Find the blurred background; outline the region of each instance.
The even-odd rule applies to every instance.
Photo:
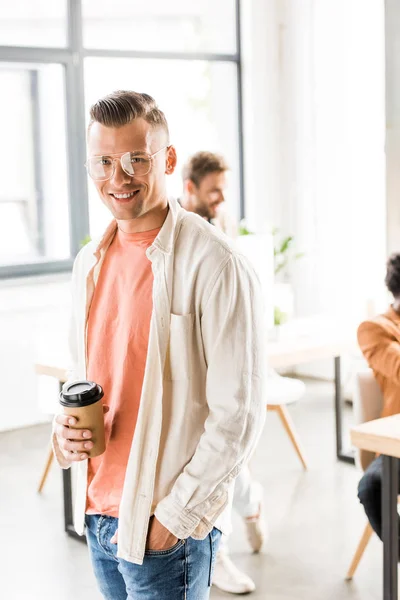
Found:
[[[270,339],[284,338],[291,322],[303,334],[309,327],[320,328],[321,318],[328,329],[338,323],[354,336],[359,321],[385,309],[389,300],[384,284],[386,255],[399,248],[400,220],[399,190],[400,114],[399,54],[400,4],[394,0],[178,0],[143,2],[135,0],[2,0],[0,14],[0,368],[2,388],[0,399],[0,432],[16,432],[44,423],[44,440],[57,392],[57,381],[36,376],[34,363],[63,353],[69,308],[69,281],[73,260],[86,236],[100,234],[110,219],[85,171],[85,134],[90,105],[103,95],[121,88],[152,94],[166,115],[178,157],[178,168],[169,181],[169,193],[178,198],[182,193],[181,168],[190,155],[201,149],[222,153],[229,165],[226,210],[253,236],[271,236],[271,254],[265,257],[265,264],[275,263],[266,294],[270,311]],[[326,360],[290,367],[298,377],[315,378],[329,385],[333,380],[332,361]],[[351,376],[361,359],[355,349],[343,358],[343,382],[351,406]],[[46,450],[37,442],[37,475]],[[331,599],[362,597],[337,593]],[[279,595],[270,598],[304,598],[300,595]]]
[[[32,364],[32,346],[37,344],[36,328],[42,329],[49,318],[68,300],[67,275],[84,238],[101,233],[110,219],[86,174],[85,127],[92,102],[115,89],[131,89],[152,94],[167,117],[178,156],[178,168],[169,181],[171,195],[178,197],[182,194],[181,168],[191,154],[204,149],[222,153],[230,166],[226,208],[236,220],[244,218],[251,233],[275,231],[276,250],[288,236],[299,259],[292,257],[277,282],[290,283],[289,316],[304,317],[321,313],[355,323],[385,306],[387,300],[383,284],[386,254],[397,247],[398,223],[397,193],[386,182],[396,177],[395,143],[385,149],[385,128],[393,136],[397,115],[385,119],[385,101],[392,113],[399,94],[392,80],[395,56],[385,56],[385,5],[383,0],[253,0],[240,4],[234,0],[187,2],[183,0],[136,2],[16,0],[1,7],[0,28],[0,129],[2,133],[0,199],[0,304],[3,334],[0,342],[7,387],[12,387],[15,354],[29,372]],[[23,409],[14,407],[0,418],[0,429],[32,422],[37,411],[29,399]],[[386,45],[390,50],[391,18],[386,24]],[[396,10],[396,3],[386,2],[386,11]],[[34,382],[26,376],[26,395]],[[38,280],[45,275],[45,288]]]

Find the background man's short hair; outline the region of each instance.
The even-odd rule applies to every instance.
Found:
[[[159,127],[165,130],[169,140],[169,133],[167,121],[163,112],[159,109],[155,100],[149,94],[121,90],[113,92],[97,101],[90,109],[90,115],[89,130],[94,121],[108,127],[120,127],[130,123],[138,118],[142,118],[155,128]]]
[[[211,173],[220,172],[218,173],[224,172],[229,169],[227,164],[221,155],[205,151],[200,151],[193,155],[184,166],[182,176],[183,174],[183,181],[190,180],[198,187],[205,176]]]
[[[393,253],[389,258],[387,262],[387,270],[385,279],[385,283],[388,289],[393,295],[395,298],[400,296],[400,253]]]

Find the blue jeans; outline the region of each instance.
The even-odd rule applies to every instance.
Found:
[[[221,535],[220,531],[215,529],[203,540],[186,539],[178,542],[170,549],[163,551],[148,550],[145,554],[143,565],[134,564],[116,557],[117,545],[111,544],[110,540],[118,528],[118,519],[102,515],[86,515],[86,534],[93,568],[103,597],[107,600],[205,600],[209,598],[212,574],[216,555]]]
[[[358,490],[358,497],[363,506],[370,524],[382,541],[382,490],[383,468],[383,457],[379,456],[369,465],[359,483]],[[399,557],[400,555],[400,518],[399,520]],[[400,473],[400,461],[398,461],[399,475]]]

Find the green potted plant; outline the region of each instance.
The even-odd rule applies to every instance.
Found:
[[[295,249],[294,235],[282,236],[279,228],[274,228],[272,232],[274,243],[274,273],[275,277],[274,290],[274,325],[277,327],[285,323],[293,316],[294,308],[294,297],[292,285],[290,282],[290,270],[294,262],[305,256],[303,252],[297,252]]]

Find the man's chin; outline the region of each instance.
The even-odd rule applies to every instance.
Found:
[[[113,203],[109,207],[115,219],[120,220],[129,220],[138,218],[143,215],[143,204],[141,203],[130,204],[125,206],[123,204],[119,205]]]

